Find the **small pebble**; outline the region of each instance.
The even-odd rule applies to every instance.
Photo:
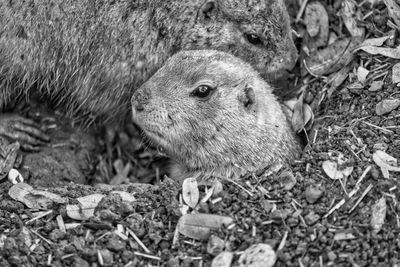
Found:
[[[289,191],[295,186],[297,182],[295,177],[293,173],[290,171],[284,171],[280,176],[279,178],[283,186],[284,190]]]
[[[380,116],[381,115],[388,113],[397,108],[400,106],[400,99],[384,99],[376,105],[376,114]]]
[[[103,259],[104,264],[112,264],[114,260],[113,257],[113,255],[110,250],[106,249],[102,249],[101,251],[100,249],[100,253]]]
[[[308,213],[304,218],[306,222],[308,225],[312,225],[316,223],[320,218],[320,216],[313,211],[312,211]]]
[[[277,259],[276,253],[275,252],[270,245],[266,244],[263,244],[259,243],[261,244],[256,244],[251,246],[243,252],[238,261],[240,267],[273,267]]]
[[[126,245],[125,242],[116,237],[108,240],[107,247],[109,250],[114,251],[116,252],[125,250],[126,249]]]
[[[18,170],[15,169],[11,169],[8,174],[8,180],[13,184],[21,183],[25,180],[24,179],[21,174],[20,174]]]
[[[57,242],[60,239],[64,239],[65,235],[66,235],[65,233],[58,229],[54,229],[50,234],[49,236],[50,240]]]
[[[314,184],[310,185],[306,188],[305,195],[307,202],[311,204],[315,203],[323,194],[324,193],[324,189],[322,186],[322,185],[321,185]]]
[[[222,252],[224,248],[224,240],[214,235],[211,235],[208,241],[207,246],[207,253],[208,253],[215,256]]]
[[[337,257],[337,255],[332,251],[331,251],[327,253],[327,258],[328,256],[329,261],[335,261]]]
[[[230,267],[233,257],[233,253],[227,251],[223,251],[225,252],[222,252],[212,260],[211,267]]]

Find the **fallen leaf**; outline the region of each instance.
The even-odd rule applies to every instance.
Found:
[[[378,150],[374,152],[373,157],[374,162],[380,167],[384,178],[388,179],[389,177],[389,171],[398,172],[400,172],[400,167],[397,167],[397,159],[389,155],[383,151]]]
[[[353,167],[352,166],[344,168],[345,169],[339,169],[338,163],[330,160],[327,160],[323,162],[322,167],[324,171],[330,178],[335,180],[338,179],[342,179],[347,177],[352,173],[353,169]]]
[[[399,47],[395,48],[377,47],[375,46],[364,46],[357,50],[363,50],[363,51],[373,55],[377,55],[379,54],[383,56],[395,59],[400,59],[400,49]]]
[[[100,194],[93,194],[91,195],[86,196],[78,198],[77,197],[78,204],[71,204],[66,206],[67,215],[71,218],[77,220],[86,220],[93,216],[95,210],[99,203],[104,197],[106,195]]]
[[[363,84],[364,84],[369,73],[369,71],[363,67],[361,66],[360,65],[357,69],[357,75],[358,81],[362,83]]]
[[[49,209],[55,204],[61,204],[66,203],[66,199],[56,194],[47,191],[39,190],[34,189],[33,187],[25,183],[17,183],[10,188],[8,192],[9,196],[15,200],[19,201],[25,204],[28,208],[35,209]]]
[[[299,132],[304,129],[310,128],[311,127],[314,120],[314,116],[313,112],[311,108],[308,104],[304,103],[303,97],[302,93],[294,106],[292,117],[292,127],[295,132]]]
[[[394,36],[390,35],[389,35],[381,37],[376,38],[372,38],[366,39],[354,50],[356,51],[362,48],[362,47],[373,46],[378,46],[378,47],[383,45],[385,41],[389,39],[390,38],[394,38]]]
[[[233,253],[228,251],[223,251],[213,259],[211,263],[211,267],[230,267],[232,262],[233,257]]]
[[[340,39],[323,49],[318,50],[309,54],[311,55],[305,59],[305,64],[310,72],[315,75],[319,76],[329,74],[335,72],[352,61],[354,57],[353,49],[360,43],[362,39],[358,37]]]
[[[400,63],[398,63],[394,65],[392,69],[392,82],[396,84],[399,83],[400,83]]]
[[[385,99],[381,101],[376,105],[376,114],[380,116],[381,115],[388,113],[397,108],[400,106],[400,99]]]
[[[371,213],[372,211],[371,218],[371,226],[373,230],[374,233],[376,234],[381,230],[383,225],[385,221],[386,213],[387,210],[386,201],[385,197],[381,197],[371,208]]]
[[[196,207],[199,201],[199,192],[198,185],[196,179],[197,178],[187,178],[183,181],[182,188],[182,195],[183,199],[188,206],[192,208]]]
[[[302,131],[300,130],[304,129],[305,124],[304,117],[304,113],[303,102],[304,94],[301,94],[295,105],[293,109],[292,122],[292,126],[294,131],[297,132]]]
[[[211,234],[211,230],[216,230],[222,227],[222,226],[226,226],[232,223],[233,219],[231,217],[211,214],[187,214],[180,217],[177,227],[179,232],[184,235],[191,238],[198,240],[207,240]]]
[[[357,26],[357,20],[362,20],[361,12],[357,8],[357,4],[355,1],[351,0],[342,0],[341,16],[345,25],[347,29],[353,37],[359,37],[364,36],[365,33],[365,29]]]
[[[372,82],[369,89],[368,90],[372,92],[378,91],[382,89],[383,85],[383,81],[375,81],[373,82]]]
[[[258,243],[260,244],[255,244],[251,246],[242,253],[238,261],[240,267],[273,267],[277,259],[276,253],[275,252],[270,245],[266,244]]]
[[[329,17],[324,5],[316,1],[314,1],[307,4],[304,15],[304,20],[308,34],[313,38],[311,43],[314,49],[323,46],[325,46],[328,40],[329,32]]]
[[[332,74],[331,75],[328,82],[329,86],[327,93],[328,98],[330,98],[333,93],[347,78],[349,74],[350,70],[350,69],[349,65],[346,65],[338,71]]]

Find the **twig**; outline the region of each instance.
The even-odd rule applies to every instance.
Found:
[[[371,169],[372,168],[370,164],[364,171],[358,180],[355,185],[357,187],[359,187],[363,179],[364,179]]]
[[[383,131],[390,133],[394,134],[393,133],[393,131],[386,129],[370,123],[365,121],[363,121],[361,122],[367,125],[380,130]]]
[[[249,191],[246,189],[241,185],[232,180],[229,180],[229,181],[243,190],[247,193],[252,197],[253,197],[253,194]]]
[[[146,253],[151,253],[150,251],[141,241],[130,228],[126,227],[126,229],[128,232],[135,240],[142,248]]]
[[[371,167],[372,166],[368,166],[364,171],[356,183],[356,185],[354,189],[350,192],[347,198],[344,198],[340,201],[328,211],[329,212],[322,217],[325,218],[326,218],[336,210],[340,208],[347,200],[351,198],[359,191],[361,182],[369,171],[370,171]]]
[[[302,16],[307,5],[308,0],[304,0],[302,4],[296,17],[296,23],[299,22]]]
[[[287,238],[288,234],[288,231],[285,231],[284,235],[277,249],[277,251],[279,251],[283,249],[286,243]]]
[[[349,211],[348,214],[352,213],[353,211],[359,204],[362,200],[373,187],[372,183],[371,185],[370,183],[369,185],[364,191],[360,197],[354,205]]]
[[[50,214],[53,213],[53,210],[49,210],[49,211],[44,212],[41,214],[29,220],[24,224],[27,225],[37,220]]]
[[[139,256],[141,256],[147,258],[156,260],[161,261],[161,258],[156,256],[146,254],[138,252],[134,252],[134,255]]]
[[[66,229],[64,221],[61,215],[58,215],[56,218],[56,220],[58,224],[59,228],[62,232],[66,233]]]
[[[54,245],[55,244],[51,241],[47,239],[41,235],[37,232],[33,230],[29,230],[36,235],[41,239],[50,245]]]

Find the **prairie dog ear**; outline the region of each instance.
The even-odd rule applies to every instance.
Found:
[[[247,111],[251,112],[257,112],[257,98],[256,93],[252,87],[248,85],[246,85],[243,91],[239,96],[238,98],[240,102]]]
[[[257,124],[260,125],[264,124],[266,120],[266,101],[265,97],[260,91],[256,91],[251,85],[246,85],[244,90],[243,91],[243,92],[238,98],[243,107],[247,112],[252,113],[255,115],[257,120]]]
[[[218,9],[218,4],[216,0],[205,0],[203,4],[201,6],[197,16],[200,19],[205,20],[214,19],[216,16]]]

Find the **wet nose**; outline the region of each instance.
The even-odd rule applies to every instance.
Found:
[[[142,111],[145,109],[145,105],[149,103],[151,98],[151,93],[150,89],[146,88],[139,88],[133,95],[131,100],[132,106],[136,111]]]

